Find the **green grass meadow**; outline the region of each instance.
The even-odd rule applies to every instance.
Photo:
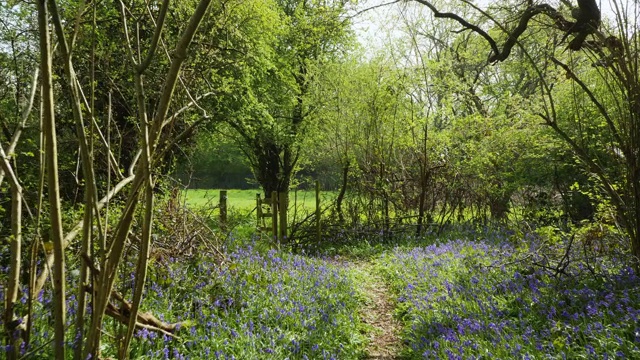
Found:
[[[227,192],[227,204],[228,208],[242,211],[250,211],[256,207],[256,195],[259,194],[263,197],[262,191],[258,189],[241,190],[235,189],[229,189]],[[219,203],[221,189],[188,189],[183,196],[186,196],[186,202],[188,206],[206,208],[217,207]],[[314,211],[316,204],[314,190],[300,190],[291,192],[289,200],[290,206],[298,207],[306,211]],[[334,191],[321,192],[321,204],[323,200],[327,201],[336,195]]]

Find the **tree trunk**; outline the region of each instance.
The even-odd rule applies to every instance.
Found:
[[[342,203],[344,199],[348,184],[348,176],[350,165],[348,162],[343,168],[342,178],[342,182],[341,186],[340,191],[336,199],[336,209],[340,224],[344,224],[344,215],[342,209]]]
[[[67,92],[71,105],[79,144],[83,175],[85,180],[84,201],[85,205],[81,247],[81,254],[88,258],[91,245],[92,232],[94,219],[99,219],[99,213],[97,209],[97,186],[95,180],[95,174],[93,166],[93,156],[89,144],[89,140],[85,128],[80,95],[80,91],[72,61],[72,51],[65,35],[62,22],[55,1],[50,1],[51,9],[51,16],[57,36],[64,63],[64,71],[66,79],[62,86]],[[78,308],[76,314],[76,326],[74,359],[82,360],[82,344],[84,337],[85,315],[87,300],[84,288],[89,282],[88,265],[85,261],[80,261],[80,277],[77,290]],[[78,11],[82,13],[82,5]],[[98,222],[98,229],[101,229]]]
[[[133,215],[138,204],[138,196],[140,191],[148,181],[148,177],[145,177],[153,163],[140,165],[136,170],[134,181],[129,198],[120,219],[112,245],[110,253],[102,269],[99,293],[101,294],[94,300],[95,304],[91,327],[90,327],[87,340],[87,352],[95,357],[99,356],[99,346],[103,320],[116,278],[118,267],[121,261],[125,243],[133,219]],[[212,0],[200,0],[184,31],[180,37],[173,54],[162,92],[155,112],[155,116],[148,129],[148,137],[146,149],[151,152],[146,156],[149,161],[153,160],[155,155],[171,102],[181,68],[187,56],[187,50]]]
[[[54,257],[53,270],[53,296],[55,329],[54,334],[54,340],[55,358],[60,359],[65,359],[65,330],[66,314],[65,291],[65,273],[64,240],[62,228],[62,220],[58,174],[58,165],[56,135],[54,111],[54,99],[52,79],[52,70],[51,47],[48,19],[49,15],[47,0],[37,0],[40,43],[40,62],[42,77],[42,95],[43,105],[42,112],[45,142],[46,166],[48,185],[48,194],[50,206],[50,236],[53,243],[53,253]]]
[[[255,175],[264,192],[264,197],[269,198],[272,192],[280,192],[280,183],[279,179],[280,173],[280,149],[274,144],[262,144],[254,144],[253,149],[256,159],[256,164]],[[256,139],[256,143],[260,142]]]
[[[635,205],[635,218],[634,228],[628,230],[631,242],[632,248],[632,253],[634,257],[635,265],[637,271],[640,271],[640,219],[638,218],[640,215],[640,163],[638,167],[635,171],[635,175],[632,177]]]
[[[490,210],[492,219],[500,221],[504,220],[509,210],[509,200],[502,198],[498,198],[490,201]]]
[[[421,175],[419,203],[418,216],[417,223],[418,221],[416,232],[416,236],[421,236],[423,231],[425,214],[425,205],[427,193],[427,187],[429,180],[430,175],[430,171],[426,168],[426,164],[424,164],[424,169]]]
[[[7,159],[4,150],[0,144],[1,169],[8,175],[11,182],[12,207],[11,212],[11,227],[12,233],[10,241],[10,270],[6,285],[4,323],[7,337],[7,359],[17,359],[19,354],[19,337],[15,331],[18,324],[15,320],[14,306],[18,299],[18,292],[20,280],[22,237],[21,229],[22,227],[21,219],[22,207],[22,189]]]
[[[630,132],[629,147],[631,151],[627,151],[628,160],[627,158],[630,175],[630,184],[632,192],[633,202],[633,216],[629,217],[632,223],[628,230],[631,242],[633,255],[635,259],[636,270],[640,272],[640,154],[638,150],[640,146],[640,83],[637,82],[637,71],[636,73],[636,82],[630,81],[630,95],[631,118],[630,122],[631,128]],[[636,52],[636,61],[638,56]]]

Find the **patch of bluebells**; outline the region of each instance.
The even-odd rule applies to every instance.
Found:
[[[53,340],[53,293],[50,286],[45,286],[43,290],[39,291],[33,301],[32,332],[30,338],[30,344],[27,346],[25,342],[20,342],[19,354],[28,358],[46,358],[50,357],[53,351],[51,344]],[[67,266],[67,272],[66,285],[67,289],[66,306],[67,313],[66,320],[66,345],[68,353],[72,353],[75,348],[75,321],[78,307],[78,303],[75,292],[78,283],[77,270],[73,263]],[[15,314],[23,315],[28,313],[28,298],[29,288],[24,285],[19,293],[19,298],[15,305]],[[6,284],[5,276],[8,271],[8,267],[0,267],[0,277],[2,284]],[[0,359],[4,357],[5,352],[9,350],[10,345],[2,344],[0,347]],[[4,286],[0,284],[0,300],[4,303]],[[4,330],[4,315],[0,321],[0,329]],[[22,323],[22,317],[18,317],[14,320]],[[88,306],[87,311],[91,310]]]
[[[507,242],[497,241],[459,241],[407,250],[399,248],[381,257],[381,267],[398,295],[398,310],[405,323],[403,336],[407,345],[407,357],[413,359],[474,359],[497,358],[530,359],[581,358],[587,359],[640,358],[640,279],[632,269],[600,262],[590,265],[591,272],[585,272],[586,265],[576,260],[565,271],[565,276],[553,276],[552,272],[516,259],[534,259],[538,254],[529,252],[538,248],[531,246],[526,250],[516,249]]]
[[[176,339],[142,329],[138,331],[136,340],[132,347],[132,356],[156,359],[341,359],[356,359],[362,352],[363,339],[359,331],[357,312],[359,301],[356,295],[356,285],[345,270],[323,261],[272,251],[261,253],[249,246],[232,252],[224,265],[220,266],[205,260],[184,264],[175,262],[166,268],[157,268],[152,271],[146,290],[144,307],[166,321],[184,321]]]
[[[249,246],[231,252],[223,265],[216,264],[205,258],[188,262],[171,259],[168,265],[151,264],[141,311],[148,311],[163,321],[170,323],[181,322],[175,338],[149,329],[139,329],[130,348],[131,358],[142,359],[338,359],[356,359],[362,354],[364,342],[357,313],[360,303],[356,291],[357,285],[345,269],[325,261],[273,251],[261,252]],[[46,286],[37,296],[34,306],[34,325],[29,348],[20,348],[21,355],[29,352],[31,357],[48,358],[52,356],[51,342],[53,338],[52,307],[52,290]],[[67,346],[69,358],[73,354],[75,333],[74,323],[78,305],[75,293],[78,278],[70,275],[67,280]],[[117,347],[107,335],[103,341],[103,356],[117,357]],[[106,334],[115,334],[123,330],[112,318],[106,317],[104,329]],[[127,299],[131,298],[132,279],[128,274],[118,286]],[[18,306],[21,313],[25,312],[27,291],[23,291]],[[7,350],[3,343],[0,347],[0,359]],[[133,270],[134,262],[127,262],[128,267]],[[0,286],[0,296],[4,297],[4,289]]]

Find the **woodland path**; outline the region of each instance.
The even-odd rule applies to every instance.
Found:
[[[361,273],[364,279],[368,279],[363,282],[364,289],[367,299],[361,314],[362,321],[373,328],[365,359],[376,360],[389,360],[400,359],[399,354],[402,345],[400,335],[401,324],[393,315],[395,308],[390,290],[380,274],[376,270],[371,262],[363,261],[349,262],[347,266]]]

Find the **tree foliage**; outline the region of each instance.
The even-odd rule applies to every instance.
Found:
[[[172,229],[158,217],[157,204],[172,169],[193,174],[192,186],[228,186],[256,182],[266,194],[287,191],[310,176],[337,194],[321,215],[328,235],[354,230],[356,238],[441,231],[452,223],[496,224],[524,229],[546,226],[587,233],[590,228],[609,229],[612,247],[629,240],[625,247],[636,261],[640,256],[640,126],[640,82],[638,60],[637,4],[613,2],[613,18],[591,0],[554,4],[502,1],[483,7],[472,2],[398,1],[389,41],[376,51],[357,46],[352,28],[353,2],[342,0],[119,1],[115,3],[43,0],[33,3],[0,1],[0,208],[1,262],[5,305],[2,321],[9,358],[18,358],[21,341],[30,348],[34,307],[44,307],[37,297],[51,275],[55,297],[50,327],[57,336],[50,352],[63,359],[73,331],[74,359],[101,355],[127,357],[137,328],[143,327],[171,336],[180,327],[142,311],[147,276],[156,240]],[[65,307],[71,293],[80,305],[70,330]],[[120,280],[129,263],[135,268],[130,283]],[[102,336],[106,327],[122,335],[112,341]],[[174,191],[167,206],[177,207]],[[292,235],[291,245],[305,241]],[[65,285],[70,275],[74,288]],[[19,301],[24,291],[27,306]]]

